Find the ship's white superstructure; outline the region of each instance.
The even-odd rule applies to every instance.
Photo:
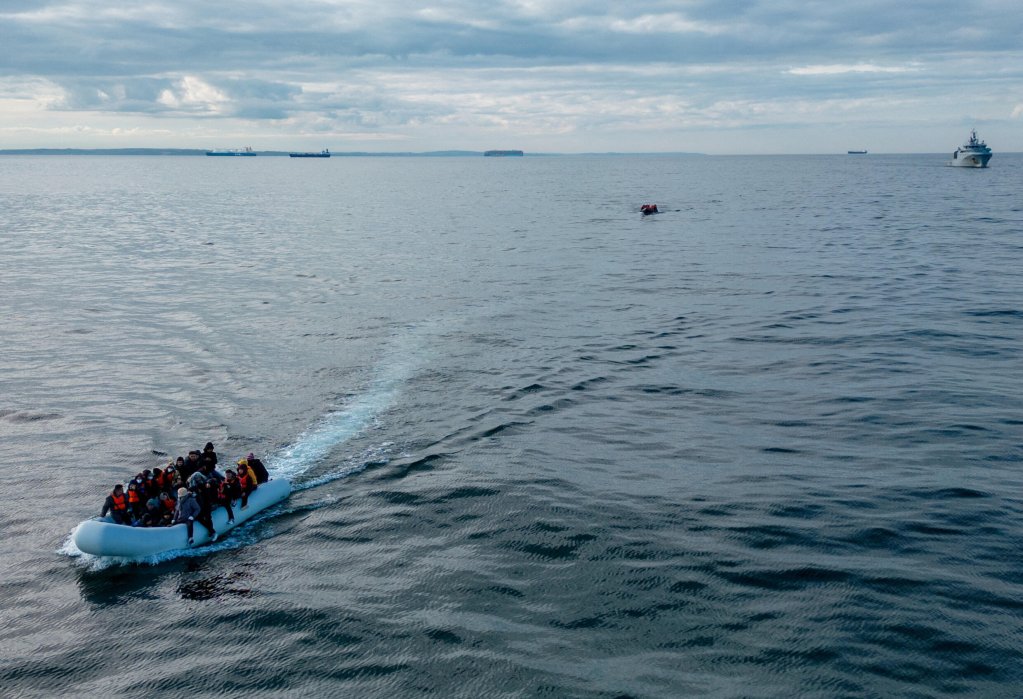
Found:
[[[968,142],[954,151],[952,158],[949,162],[949,165],[962,167],[985,168],[992,156],[992,152],[985,142],[978,139],[975,130],[971,130],[971,136]]]

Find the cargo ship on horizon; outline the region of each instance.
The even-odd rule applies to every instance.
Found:
[[[329,149],[325,149],[320,152],[293,152],[289,153],[289,157],[294,158],[327,158],[331,157]]]

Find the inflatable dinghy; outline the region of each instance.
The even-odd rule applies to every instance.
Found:
[[[110,517],[101,518],[97,517],[81,523],[74,533],[73,541],[81,551],[92,555],[136,558],[150,556],[172,550],[189,548],[186,524],[179,524],[167,527],[134,527],[114,523]],[[227,532],[251,518],[261,511],[287,498],[291,491],[291,484],[287,479],[277,478],[262,484],[248,496],[248,506],[242,510],[240,500],[233,503],[234,523],[228,526],[226,509],[220,506],[212,512],[212,520],[219,537],[223,537]],[[194,546],[210,543],[210,534],[204,526],[196,522],[193,531]]]

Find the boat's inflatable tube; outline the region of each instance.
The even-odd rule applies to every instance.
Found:
[[[184,523],[168,527],[133,527],[114,523],[110,517],[97,518],[84,521],[73,534],[74,544],[82,551],[92,555],[136,558],[150,556],[171,550],[188,548],[187,528]],[[217,533],[221,536],[265,509],[287,498],[292,490],[288,479],[277,478],[262,484],[249,495],[247,508],[241,509],[240,501],[233,502],[234,524],[227,525],[227,509],[220,507],[212,511],[212,520]],[[210,543],[210,534],[204,526],[196,522],[193,529],[194,546]]]

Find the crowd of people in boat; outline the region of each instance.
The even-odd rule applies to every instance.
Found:
[[[209,530],[212,542],[218,537],[212,522],[211,514],[217,507],[225,507],[230,525],[234,522],[234,507],[240,501],[241,510],[247,508],[249,495],[261,484],[269,481],[269,475],[263,463],[251,453],[236,462],[235,468],[226,468],[223,473],[217,468],[219,460],[213,444],[208,441],[203,450],[191,450],[186,457],[178,457],[164,468],[146,469],[129,480],[127,486],[118,483],[106,498],[100,517],[109,515],[115,523],[137,527],[159,527],[185,523],[187,527],[189,545],[193,544],[193,524],[197,521]]]

